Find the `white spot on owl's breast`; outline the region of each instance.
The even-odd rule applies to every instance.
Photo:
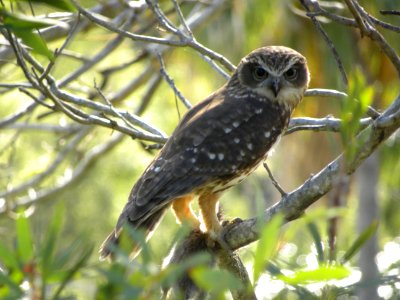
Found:
[[[225,127],[224,130],[225,133],[230,133],[232,130],[233,129],[229,127]]]
[[[223,160],[224,158],[224,154],[223,153],[219,153],[218,156],[218,157],[219,160]]]
[[[237,145],[240,141],[240,138],[236,137],[235,136],[234,141]]]
[[[236,128],[239,127],[240,123],[238,121],[234,121],[232,124],[232,126]]]
[[[247,145],[246,145],[249,150],[253,150],[254,149],[254,145],[251,143],[247,143]]]
[[[214,160],[216,158],[216,154],[212,153],[208,153],[208,157],[212,160]]]

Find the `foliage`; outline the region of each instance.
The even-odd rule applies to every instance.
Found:
[[[0,49],[0,299],[160,299],[163,289],[174,285],[185,274],[214,299],[224,299],[228,293],[240,291],[247,287],[236,275],[210,265],[213,258],[209,253],[199,253],[176,265],[159,266],[169,247],[187,234],[176,227],[173,216],[168,214],[151,241],[147,244],[139,232],[128,230],[128,239],[141,243],[143,250],[133,262],[129,258],[129,246],[119,248],[116,263],[98,262],[96,249],[113,226],[132,185],[170,133],[190,103],[199,101],[221,85],[234,68],[227,58],[235,62],[247,52],[264,45],[283,44],[298,49],[307,57],[312,77],[311,87],[327,87],[345,91],[347,96],[305,99],[295,114],[314,118],[297,118],[303,125],[291,127],[299,133],[285,138],[273,156],[268,158],[274,174],[287,189],[295,189],[344,150],[348,163],[365,150],[358,134],[373,122],[369,110],[371,105],[383,112],[400,93],[395,68],[382,47],[356,24],[350,29],[322,14],[328,12],[353,17],[345,3],[359,3],[355,1],[336,2],[312,1],[313,5],[328,5],[324,10],[305,13],[303,1],[267,1],[263,0],[235,1],[179,1],[181,12],[173,1],[159,1],[159,5],[150,9],[144,1],[73,1],[25,0],[0,2],[0,30],[5,38]],[[385,299],[398,297],[400,257],[388,261],[400,247],[399,235],[400,163],[398,156],[400,145],[398,131],[380,146],[378,196],[382,216],[380,220],[370,220],[370,226],[357,234],[354,227],[357,217],[356,178],[344,189],[333,181],[333,191],[313,208],[300,220],[290,222],[279,214],[258,227],[259,241],[238,252],[250,273],[258,297],[273,299],[333,299],[355,295],[360,288],[369,286],[389,289]],[[265,172],[261,170],[241,186],[228,192],[223,201],[225,216],[253,217],[268,208],[282,196],[273,189]],[[371,16],[379,16],[388,23],[372,23],[394,49],[399,49],[398,28],[387,34],[388,24],[398,24],[398,16],[379,14],[382,9],[397,9],[391,1],[372,1],[364,6]],[[368,280],[360,279],[357,260],[360,252],[373,235],[378,235],[379,276]],[[342,82],[334,56],[310,21],[313,16],[324,28],[338,52],[348,76],[348,85]],[[334,237],[337,257],[332,258],[327,227],[339,223]],[[332,198],[337,192],[346,208],[326,208],[325,200]],[[170,28],[160,22],[157,12],[168,18]],[[186,31],[180,11],[194,35]],[[56,201],[63,204],[54,208]]]
[[[157,267],[157,263],[151,259],[153,250],[143,242],[144,247],[139,258],[130,263],[129,253],[120,250],[115,263],[97,263],[88,261],[93,249],[93,245],[87,242],[84,236],[79,237],[68,246],[60,247],[60,240],[62,236],[64,208],[58,205],[47,231],[38,236],[32,235],[32,226],[27,211],[20,211],[15,221],[17,235],[14,248],[9,248],[4,245],[0,245],[0,260],[2,264],[2,272],[0,272],[0,294],[3,299],[16,299],[28,296],[33,299],[63,299],[70,297],[88,297],[79,290],[74,287],[81,282],[88,286],[94,286],[95,295],[89,295],[98,299],[158,299],[162,289],[166,286],[172,286],[184,273],[189,271],[190,276],[198,286],[207,291],[217,299],[224,299],[224,293],[230,290],[240,288],[241,284],[239,280],[224,270],[211,269],[208,265],[210,258],[209,254],[202,254],[194,255],[178,265],[171,264],[161,270]],[[279,254],[275,259],[271,259],[272,249],[266,252],[271,254],[261,258],[260,249],[265,241],[261,238],[254,260],[254,266],[265,266],[268,273],[275,278],[294,288],[294,292],[300,297],[306,295],[313,296],[305,287],[309,284],[332,282],[348,277],[353,271],[347,266],[327,261],[319,261],[319,267],[307,270],[291,265],[290,274],[286,275],[288,270],[278,266],[290,264],[285,256]],[[376,223],[372,223],[370,228],[360,235],[340,261],[344,263],[348,262],[360,248],[370,234],[377,228]],[[331,290],[324,289],[325,294],[351,294],[355,286],[350,284],[338,288],[332,286]],[[270,233],[273,229],[277,234],[282,219],[278,217],[263,231]],[[321,236],[317,228],[309,229],[311,236]],[[388,277],[380,280],[379,284],[388,284],[394,280]],[[267,246],[277,248],[280,240],[276,239]],[[140,239],[139,234],[131,231],[135,239]],[[323,244],[322,239],[317,239],[314,244]],[[260,273],[258,273],[255,282],[259,279]],[[307,228],[302,225],[301,230]]]

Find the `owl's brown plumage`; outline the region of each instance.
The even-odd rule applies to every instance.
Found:
[[[127,203],[120,216],[115,229],[104,242],[100,252],[102,259],[110,255],[113,245],[117,244],[122,226],[126,223],[134,227],[143,229],[148,235],[152,232],[167,208],[171,205],[179,221],[189,220],[196,228],[200,222],[190,208],[190,202],[194,196],[199,196],[199,205],[202,222],[206,231],[215,236],[221,229],[216,213],[217,202],[221,192],[239,182],[255,169],[266,157],[268,152],[281,135],[287,126],[292,112],[301,99],[309,81],[309,75],[305,57],[292,49],[280,46],[258,48],[242,59],[235,72],[227,83],[214,93],[188,111],[158,155],[147,168],[132,189]]]

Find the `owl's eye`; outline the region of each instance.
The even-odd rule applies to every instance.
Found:
[[[291,68],[285,72],[284,75],[285,79],[289,80],[290,81],[291,81],[297,78],[298,73],[296,68]]]
[[[259,66],[258,66],[254,68],[253,73],[254,77],[257,81],[261,81],[267,78],[268,76],[268,72],[263,68]]]

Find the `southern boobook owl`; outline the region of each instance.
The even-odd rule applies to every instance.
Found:
[[[133,188],[119,218],[115,228],[103,243],[100,253],[102,259],[110,255],[117,244],[124,225],[129,225],[136,229],[142,229],[148,238],[169,206],[171,206],[179,222],[189,221],[195,228],[201,226],[213,238],[217,238],[222,228],[217,217],[218,199],[223,191],[241,181],[253,171],[267,156],[268,152],[287,127],[292,112],[302,98],[309,82],[309,75],[306,60],[301,54],[289,48],[280,46],[271,46],[256,49],[241,60],[235,72],[225,85],[188,111],[157,156],[146,169]],[[198,195],[200,214],[199,219],[191,208],[190,202]],[[135,247],[134,252],[140,249]]]

